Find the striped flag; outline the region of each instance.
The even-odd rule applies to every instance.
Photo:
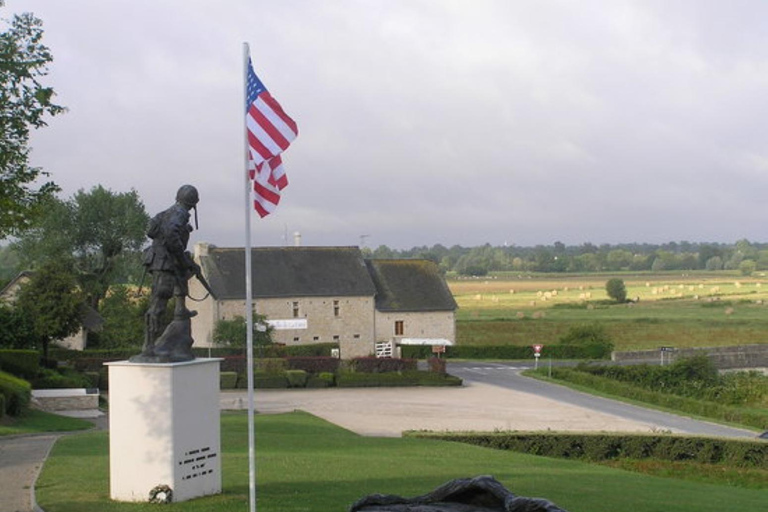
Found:
[[[289,183],[283,167],[280,155],[298,135],[297,125],[283,110],[276,100],[272,97],[255,73],[249,57],[248,64],[246,95],[246,125],[248,145],[248,171],[253,182],[254,198],[254,208],[262,218],[274,211],[280,199],[280,193]]]

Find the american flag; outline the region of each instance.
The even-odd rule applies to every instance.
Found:
[[[288,180],[283,167],[280,155],[298,135],[297,125],[283,110],[256,75],[249,58],[248,66],[246,112],[246,124],[248,144],[248,168],[254,191],[254,208],[262,219],[274,211],[280,199],[280,191],[288,185]]]

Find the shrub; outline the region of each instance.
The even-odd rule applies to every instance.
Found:
[[[307,379],[307,372],[303,370],[287,370],[285,373],[288,383],[288,387],[295,388],[301,388],[306,387]]]
[[[220,389],[235,389],[237,384],[238,374],[235,372],[220,372]]]
[[[88,383],[87,388],[100,388],[99,384],[100,384],[100,372],[86,372],[82,375],[87,379]]]
[[[26,379],[33,378],[37,373],[40,367],[40,355],[38,351],[32,350],[0,350],[0,368],[4,371]]]
[[[5,416],[6,412],[6,402],[5,395],[1,393],[0,394],[0,420]]]
[[[318,375],[318,378],[324,380],[328,383],[328,387],[331,387],[335,385],[336,377],[335,373],[327,372],[323,372]]]
[[[597,359],[609,357],[614,348],[614,344],[602,325],[595,323],[571,327],[566,334],[561,337],[559,341],[562,345],[569,346],[580,346],[589,359]]]
[[[323,378],[317,375],[308,375],[306,386],[308,388],[325,388],[333,386],[333,379]],[[325,373],[321,375],[329,375],[333,376],[333,374]]]
[[[60,371],[45,369],[41,369],[36,377],[31,382],[33,389],[56,389],[79,388],[86,388],[91,387],[91,382],[84,374],[71,370],[64,370]]]
[[[21,415],[28,409],[31,397],[31,385],[26,381],[5,372],[0,371],[0,392],[4,397],[5,407],[5,411],[8,415],[15,416]]]

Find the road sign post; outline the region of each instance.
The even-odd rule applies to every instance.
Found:
[[[543,345],[539,344],[534,344],[536,345],[532,345],[532,347],[534,351],[535,362],[534,369],[536,370],[538,367],[538,362],[541,355],[541,350],[543,349]]]

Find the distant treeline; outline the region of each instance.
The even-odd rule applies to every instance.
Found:
[[[573,246],[567,246],[560,242],[532,247],[504,246],[495,247],[488,244],[477,247],[464,247],[456,245],[448,248],[440,244],[429,247],[425,246],[404,250],[395,250],[383,245],[375,249],[362,248],[366,258],[422,258],[431,260],[438,264],[443,272],[455,272],[461,275],[482,275],[496,271],[555,272],[655,271],[674,270],[737,270],[748,276],[755,271],[768,270],[768,244],[750,242],[745,239],[732,244],[714,243],[670,242],[663,244],[634,243],[613,245],[605,244],[599,246],[589,243]]]

